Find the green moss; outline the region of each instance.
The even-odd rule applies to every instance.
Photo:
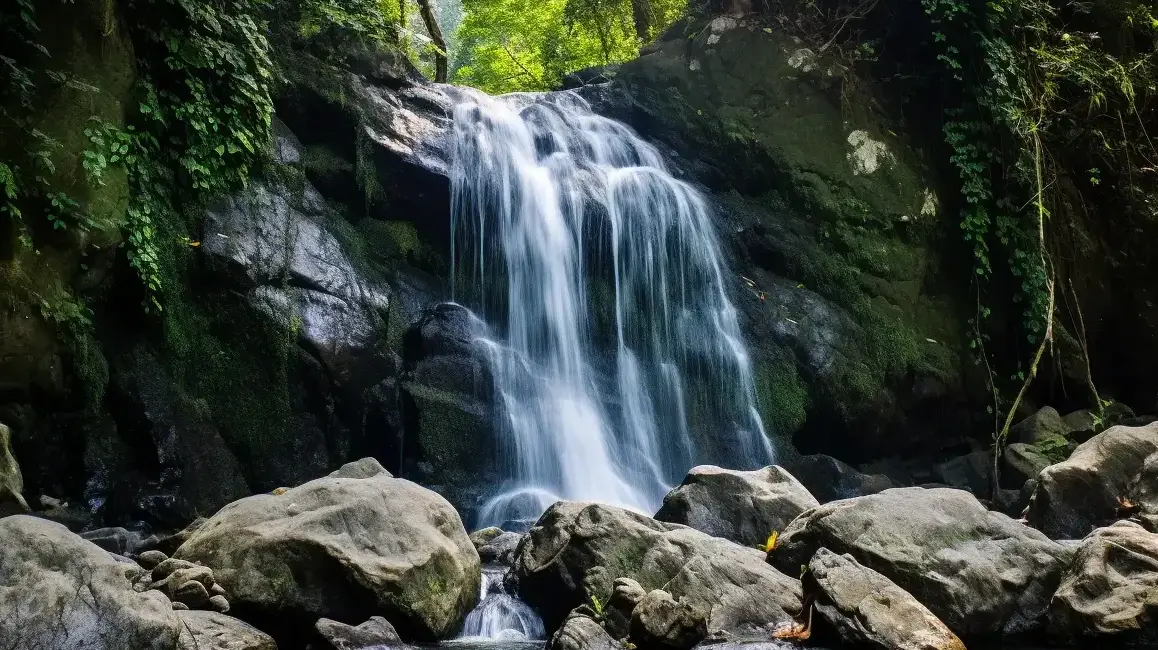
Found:
[[[792,434],[804,424],[809,406],[809,394],[808,387],[797,371],[794,360],[784,355],[758,366],[756,378],[757,406],[762,420],[771,428],[773,435],[784,436]]]

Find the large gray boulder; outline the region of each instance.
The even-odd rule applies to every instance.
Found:
[[[25,650],[173,650],[177,645],[180,625],[168,599],[159,592],[136,593],[127,574],[131,567],[116,560],[109,553],[73,534],[60,524],[24,515],[15,515],[0,519],[0,647]]]
[[[1049,599],[1072,552],[1035,530],[997,512],[990,512],[968,492],[955,489],[897,488],[874,495],[829,503],[804,513],[787,527],[776,550],[769,553],[769,561],[788,572],[808,563],[821,546],[839,554],[849,554],[860,563],[881,573],[927,606],[958,635],[962,637],[1017,633],[1038,629],[1043,622]]]
[[[781,530],[800,513],[820,504],[804,486],[780,466],[770,466],[754,471],[727,470],[711,465],[692,467],[681,485],[668,494],[656,516],[657,520],[686,525],[716,537],[722,537],[747,546],[757,546],[765,542],[771,532]]]
[[[403,642],[394,628],[384,617],[375,616],[359,625],[354,626],[324,618],[318,620],[315,625],[315,630],[333,650],[359,650],[363,648],[391,646],[402,646]]]
[[[478,599],[481,576],[479,559],[455,510],[442,497],[409,481],[379,474],[366,478],[321,478],[278,494],[257,495],[229,504],[198,528],[176,552],[173,558],[198,562],[212,568],[216,581],[224,587],[234,608],[276,618],[289,626],[308,625],[322,616],[342,620],[364,620],[376,612],[389,617],[404,635],[420,639],[438,639],[456,627]]]
[[[181,625],[181,635],[178,650],[277,650],[277,645],[270,636],[246,623],[218,612],[185,610],[176,613]]]
[[[1104,643],[1119,642],[1131,643],[1141,647],[1155,647],[1158,643],[1158,535],[1133,522],[1121,521],[1107,527],[1096,530],[1082,541],[1073,562],[1065,570],[1061,583],[1050,604],[1050,625],[1055,633],[1072,640],[1091,639]]]
[[[1147,488],[1146,481],[1140,481],[1148,458],[1158,451],[1158,423],[1140,427],[1115,426],[1095,436],[1078,447],[1066,461],[1048,467],[1040,473],[1027,515],[1029,523],[1054,539],[1081,539],[1098,526],[1118,518],[1124,502],[1134,500],[1138,492]]]
[[[607,603],[617,578],[632,578],[645,590],[663,589],[677,600],[684,600],[689,606],[710,612],[707,629],[737,632],[765,629],[789,621],[801,608],[800,582],[777,571],[763,561],[763,553],[686,527],[662,522],[612,506],[578,502],[558,502],[542,515],[517,553],[512,571],[519,581],[520,595],[541,613],[549,630],[558,628],[571,610],[594,596]]]
[[[965,646],[931,611],[886,577],[860,564],[850,554],[840,555],[821,547],[810,561],[804,579],[805,589],[815,598],[814,603],[818,613],[848,643],[888,650],[965,650]]]

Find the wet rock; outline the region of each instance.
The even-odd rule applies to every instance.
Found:
[[[273,639],[259,630],[239,620],[217,612],[199,611],[181,611],[176,614],[181,622],[181,635],[177,650],[277,650],[277,646]]]
[[[708,611],[693,606],[684,599],[677,601],[668,592],[657,589],[649,592],[641,599],[633,611],[630,626],[631,639],[636,645],[654,648],[668,648],[678,650],[689,650],[707,636]]]
[[[789,572],[807,563],[822,546],[838,554],[849,554],[860,563],[881,573],[918,599],[960,637],[1022,633],[1042,628],[1047,604],[1073,551],[1005,515],[989,511],[968,492],[955,489],[896,488],[878,494],[829,503],[809,511],[794,520],[781,536],[778,548],[768,554],[769,561]]]
[[[367,618],[375,611],[387,614],[406,635],[421,639],[438,639],[457,626],[477,600],[481,579],[479,559],[455,510],[442,497],[409,481],[379,475],[363,479],[321,478],[291,489],[280,495],[256,495],[228,505],[203,524],[175,553],[175,558],[200,561],[212,567],[216,580],[227,590],[233,607],[270,617],[287,630],[299,629],[304,621],[325,617],[340,620]]]
[[[526,535],[522,533],[504,532],[478,548],[480,559],[485,563],[496,563],[509,565],[513,562],[514,554],[519,544]]]
[[[804,486],[780,466],[770,466],[754,471],[728,470],[709,465],[696,467],[689,471],[682,484],[668,494],[656,516],[657,520],[686,525],[711,535],[754,547],[764,543],[771,532],[781,530],[800,513],[820,504]]]
[[[1158,535],[1133,522],[1119,521],[1108,527],[1098,529],[1082,540],[1073,561],[1064,572],[1060,585],[1050,605],[1050,625],[1053,632],[1081,644],[1129,644],[1139,647],[1154,647],[1158,640]]]
[[[1053,539],[1081,538],[1098,526],[1133,513],[1123,504],[1146,500],[1147,484],[1153,482],[1158,486],[1158,475],[1152,481],[1142,480],[1147,460],[1158,451],[1158,423],[1142,427],[1115,426],[1095,436],[1078,447],[1066,461],[1048,467],[1040,473],[1027,516],[1029,523]],[[1150,505],[1158,512],[1158,499]]]
[[[750,631],[786,622],[800,609],[800,583],[765,564],[763,553],[686,527],[661,522],[619,508],[593,503],[559,502],[547,510],[531,530],[526,541],[520,546],[512,571],[519,581],[519,594],[542,615],[548,629],[557,629],[571,610],[587,601],[589,592],[604,600],[613,593],[616,578],[632,578],[646,590],[661,589],[698,610],[711,612],[708,628],[737,632]]]
[[[547,646],[548,650],[623,650],[623,646],[609,635],[599,623],[588,615],[582,613],[572,612],[552,637]]]
[[[0,613],[0,637],[7,648],[91,648],[95,650],[172,650],[177,640],[179,624],[168,600],[159,592],[141,593],[134,591],[123,566],[105,551],[68,531],[64,526],[38,518],[18,515],[0,519]]]
[[[900,483],[883,474],[866,474],[835,458],[821,454],[815,454],[800,457],[787,462],[786,467],[814,497],[822,503],[842,499],[873,494],[895,487],[901,487]]]
[[[353,626],[324,618],[318,620],[315,625],[315,630],[329,645],[323,647],[338,650],[351,650],[372,647],[394,647],[403,645],[402,641],[395,629],[384,617],[375,616],[357,626]]]
[[[821,547],[810,561],[804,579],[805,592],[814,595],[817,613],[835,630],[844,642],[887,650],[965,650],[965,646],[937,617],[910,594],[882,575],[860,564],[850,555],[839,555]]]

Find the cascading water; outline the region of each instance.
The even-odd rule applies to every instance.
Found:
[[[543,622],[529,606],[506,592],[503,582],[506,567],[485,566],[483,570],[480,603],[468,616],[459,639],[485,639],[509,641],[522,641],[541,640],[545,638],[545,630]]]
[[[584,100],[571,92],[491,98],[478,92],[455,108],[452,183],[452,258],[455,293],[477,308],[496,334],[481,342],[489,353],[510,461],[509,482],[479,513],[482,525],[535,517],[557,499],[595,500],[653,513],[672,483],[694,464],[708,460],[740,467],[763,465],[774,456],[755,407],[752,368],[739,330],[736,309],[726,296],[722,256],[704,200],[694,188],[671,177],[659,152],[621,123],[594,114]]]

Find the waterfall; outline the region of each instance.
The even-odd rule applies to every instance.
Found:
[[[455,298],[477,310],[492,332],[479,342],[489,354],[502,421],[498,423],[509,460],[507,485],[479,511],[482,525],[534,518],[557,499],[595,500],[653,513],[668,490],[694,464],[708,460],[736,467],[757,467],[772,460],[773,452],[756,409],[751,363],[740,333],[737,310],[725,294],[725,264],[706,203],[695,188],[672,177],[659,151],[621,123],[596,115],[579,95],[567,92],[496,97],[473,93],[455,108],[452,177],[452,273]]]
[[[508,641],[522,641],[541,640],[546,638],[544,623],[528,605],[507,593],[503,583],[503,576],[507,567],[491,566],[483,566],[482,585],[479,605],[467,615],[459,640],[486,639]]]

